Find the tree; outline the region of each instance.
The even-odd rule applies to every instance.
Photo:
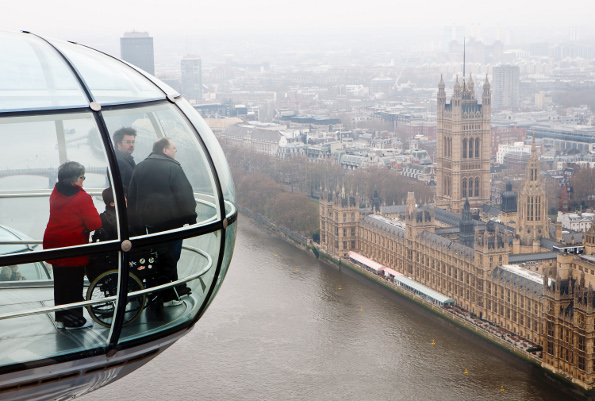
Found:
[[[586,208],[595,206],[595,169],[587,166],[576,167],[570,182],[572,189],[572,205],[574,208],[581,207]]]

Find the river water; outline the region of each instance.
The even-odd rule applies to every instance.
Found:
[[[212,305],[190,333],[148,364],[122,379],[80,399],[84,401],[102,401],[114,399],[163,400],[514,400],[568,400],[568,396],[548,381],[539,370],[448,324],[416,305],[345,269],[339,270],[323,263],[266,232],[241,215],[234,257],[227,278]]]

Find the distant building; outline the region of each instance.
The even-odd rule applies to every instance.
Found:
[[[592,224],[595,213],[565,213],[561,211],[558,211],[557,221],[561,223],[563,228],[570,230],[575,231],[585,232],[589,230]]]
[[[499,144],[503,143],[518,142],[524,142],[527,136],[525,128],[520,128],[512,126],[491,126],[491,156],[492,158],[496,157],[499,149]]]
[[[513,143],[501,143],[498,148],[498,151],[496,155],[496,162],[500,164],[504,163],[504,157],[508,154],[523,154],[523,153],[527,155],[527,159],[530,154],[531,150],[531,145],[527,145],[523,142],[515,142]]]
[[[574,148],[580,152],[588,152],[595,148],[595,127],[591,126],[583,126],[560,124],[544,123],[540,123],[531,126],[529,129],[535,133],[536,138],[542,139],[545,146],[553,148],[557,150],[567,151]]]
[[[189,55],[181,59],[181,72],[182,94],[186,99],[191,99],[198,100],[202,98],[203,91],[202,90],[202,63],[199,57],[193,55]]]
[[[424,136],[432,140],[436,139],[436,122],[420,121],[416,120],[401,124],[399,126],[403,131],[405,138],[411,139],[418,135]]]
[[[120,43],[121,57],[122,59],[155,76],[153,39],[147,32],[137,32],[133,31],[124,33],[124,36],[120,38]]]
[[[520,70],[518,66],[506,65],[493,67],[493,107],[496,109],[508,108],[513,109],[518,109],[520,100]]]
[[[394,79],[386,77],[378,77],[380,78],[375,78],[371,80],[370,87],[370,91],[372,94],[381,93],[388,95],[392,92],[392,89],[395,83]]]

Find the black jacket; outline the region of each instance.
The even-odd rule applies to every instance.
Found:
[[[136,164],[133,158],[133,156],[128,153],[120,151],[116,149],[115,152],[122,181],[124,187],[126,188],[129,184]]]
[[[115,209],[115,207],[111,206],[106,206],[106,210],[100,214],[102,225],[99,229],[95,230],[95,232],[92,238],[92,242],[104,241],[118,239],[117,223],[117,219]]]
[[[144,234],[146,227],[152,227],[152,231],[161,231],[181,227],[185,224],[195,224],[197,220],[196,205],[192,187],[178,161],[162,153],[151,153],[146,159],[137,165],[133,172],[128,191],[128,209],[133,229],[137,234]]]

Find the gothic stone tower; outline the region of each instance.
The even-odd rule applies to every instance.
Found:
[[[541,176],[538,160],[535,148],[535,136],[533,140],[530,159],[526,171],[523,186],[519,194],[518,209],[517,233],[518,237],[516,242],[520,241],[520,247],[531,247],[533,252],[538,252],[540,238],[550,238],[550,224],[547,212],[547,201],[544,182]]]
[[[473,80],[471,76],[468,85],[464,79],[461,87],[457,78],[450,104],[446,102],[445,85],[441,76],[437,99],[437,205],[460,214],[468,197],[471,207],[478,207],[490,200],[490,166],[491,102],[490,85],[486,75],[481,104],[476,100]]]
[[[345,257],[350,250],[357,250],[359,245],[357,239],[357,229],[360,218],[359,207],[357,200],[360,197],[356,194],[346,194],[344,186],[341,191],[329,192],[324,192],[320,199],[320,245],[323,250],[336,256]]]

